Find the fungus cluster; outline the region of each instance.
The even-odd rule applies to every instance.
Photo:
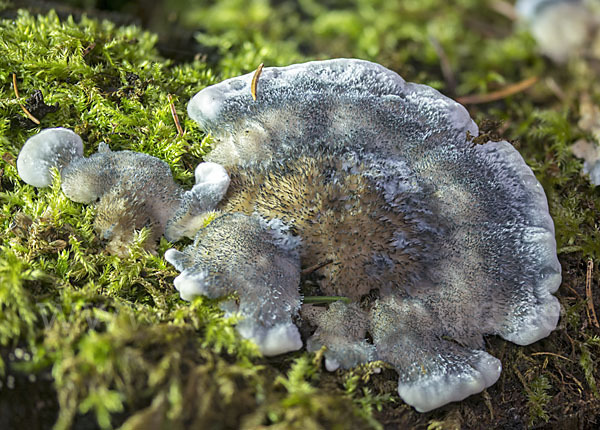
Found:
[[[225,193],[229,182],[229,177],[222,167],[213,163],[202,163],[195,169],[196,185],[189,191],[184,191],[174,182],[169,166],[163,161],[146,154],[129,151],[111,151],[105,143],[101,143],[97,152],[89,157],[83,157],[83,143],[80,137],[72,131],[64,128],[46,129],[30,138],[23,147],[17,159],[17,169],[20,176],[26,183],[38,187],[46,187],[52,184],[52,169],[56,168],[60,172],[61,186],[65,195],[74,201],[87,204],[95,203],[97,211],[94,226],[100,237],[108,242],[107,247],[109,252],[123,256],[128,254],[127,247],[133,239],[134,231],[146,227],[151,229],[151,236],[146,243],[151,250],[156,240],[164,234],[167,239],[173,241],[185,236],[193,236],[204,213],[212,209]]]
[[[164,256],[180,273],[174,285],[186,301],[198,295],[217,298],[236,292],[237,300],[223,303],[224,310],[244,317],[236,328],[242,336],[254,340],[266,356],[299,349],[304,345],[295,322],[303,319],[317,328],[306,341],[309,351],[325,347],[325,364],[328,371],[382,359],[397,369],[399,396],[421,412],[476,394],[497,381],[501,371],[501,361],[485,352],[483,335],[495,334],[523,346],[547,336],[556,326],[561,306],[553,295],[561,283],[561,268],[557,258],[553,224],[543,189],[517,151],[506,141],[477,145],[469,138],[479,131],[463,107],[430,87],[405,82],[399,75],[379,65],[361,60],[341,59],[263,69],[260,76],[244,75],[201,90],[188,104],[188,114],[215,137],[216,146],[197,170],[196,187],[184,193],[173,181],[166,163],[143,154],[110,151],[104,146],[90,158],[84,158],[80,139],[71,132],[57,128],[28,140],[18,159],[20,177],[35,186],[49,185],[51,166],[60,169],[64,194],[79,202],[97,202],[100,234],[150,225],[171,240],[197,232],[193,244],[182,250],[169,249]],[[327,307],[302,305],[301,279],[309,274],[320,295],[347,297]]]

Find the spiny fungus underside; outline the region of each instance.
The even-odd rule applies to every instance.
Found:
[[[114,150],[129,149],[148,153],[169,162],[176,180],[188,187],[192,182],[192,168],[206,151],[209,141],[184,114],[184,103],[201,87],[254,68],[259,64],[289,64],[305,57],[295,49],[302,43],[304,54],[328,56],[351,55],[378,60],[410,79],[446,89],[438,58],[428,39],[433,35],[444,49],[458,82],[456,95],[487,92],[537,74],[542,78],[532,89],[495,103],[470,108],[481,128],[484,118],[496,118],[500,124],[484,131],[512,139],[545,188],[557,230],[557,240],[565,279],[558,295],[565,310],[560,329],[548,339],[525,349],[494,338],[486,339],[488,350],[503,359],[505,370],[500,383],[479,398],[422,417],[394,403],[395,372],[385,369],[380,375],[358,369],[333,375],[321,372],[306,353],[263,361],[257,358],[253,346],[239,338],[211,301],[197,298],[191,305],[181,303],[170,285],[176,272],[159,257],[146,254],[136,242],[130,260],[105,255],[92,230],[93,210],[65,199],[58,185],[38,191],[19,181],[14,163],[22,142],[39,130],[24,115],[9,84],[0,90],[0,170],[1,174],[0,309],[1,402],[16,411],[33,411],[32,392],[46,392],[41,412],[51,423],[60,411],[59,428],[66,428],[88,410],[102,427],[117,426],[129,417],[129,426],[155,418],[164,423],[202,422],[225,417],[237,426],[243,418],[249,427],[271,422],[283,427],[328,428],[335,422],[358,428],[357,413],[373,428],[385,423],[420,425],[461,422],[472,427],[563,419],[562,413],[581,415],[598,405],[592,389],[598,374],[592,363],[600,352],[600,343],[586,315],[586,259],[600,257],[600,235],[595,225],[600,196],[579,173],[582,164],[572,156],[567,146],[586,135],[577,125],[579,92],[588,91],[594,100],[600,99],[590,68],[581,62],[551,69],[537,53],[529,35],[509,32],[510,23],[474,1],[447,2],[375,3],[351,2],[332,12],[316,6],[303,12],[305,17],[321,16],[314,24],[297,19],[298,14],[261,2],[250,2],[265,13],[249,16],[251,26],[235,25],[247,19],[245,9],[232,0],[214,5],[198,5],[182,18],[205,17],[202,41],[218,45],[220,57],[211,68],[202,63],[175,65],[159,57],[153,48],[156,37],[132,27],[118,28],[110,22],[58,20],[54,14],[37,18],[22,12],[15,20],[1,20],[0,79],[10,84],[14,72],[22,101],[40,88],[48,104],[59,103],[59,110],[40,119],[42,127],[69,126],[86,138],[86,156],[104,139]],[[186,135],[177,138],[168,103],[171,93]],[[186,396],[201,391],[205,406],[198,412]],[[297,43],[281,43],[283,33],[296,35]],[[564,99],[559,100],[548,80],[555,80]],[[145,386],[134,376],[140,370],[149,377]],[[399,13],[413,26],[396,26]],[[160,241],[157,254],[162,255],[171,244]],[[318,25],[316,34],[305,30]],[[597,286],[597,270],[591,279]],[[221,24],[227,15],[228,29]],[[339,25],[341,19],[353,26]]]

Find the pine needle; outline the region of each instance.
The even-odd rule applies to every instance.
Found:
[[[253,76],[251,83],[251,94],[254,101],[258,100],[257,99],[257,90],[258,80],[262,72],[265,63],[261,63],[256,70]]]
[[[507,86],[499,90],[490,93],[466,96],[457,98],[457,101],[462,104],[481,104],[499,100],[526,90],[536,83],[539,77],[535,76]]]
[[[174,106],[173,101],[171,94],[167,94],[170,106],[171,113],[179,136],[183,136],[184,132],[180,124],[176,110]]]
[[[18,91],[16,78],[16,74],[14,72],[12,76],[13,78],[13,86],[15,95],[17,99],[17,101],[23,111],[31,121],[38,125],[40,124],[40,121],[30,113],[22,103],[21,104],[20,97]]]

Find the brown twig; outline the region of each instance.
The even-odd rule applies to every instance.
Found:
[[[172,96],[168,93],[168,98],[170,106],[171,113],[179,136],[183,136],[184,132],[180,124],[176,110],[174,106]]]
[[[19,94],[17,86],[16,74],[14,72],[12,75],[14,92],[17,99],[17,101],[23,111],[31,121],[38,125],[40,124],[40,121],[30,113],[22,103],[21,103]]]
[[[305,276],[310,274],[328,265],[333,263],[333,260],[328,260],[324,262],[316,264],[301,271],[301,276]]]
[[[253,76],[251,83],[251,94],[254,101],[258,100],[257,99],[257,88],[258,80],[262,72],[265,63],[261,63],[256,70]]]
[[[12,74],[13,82],[13,86],[15,95],[17,99],[20,99],[20,97],[17,86],[16,75],[15,73]]]
[[[548,355],[556,357],[572,362],[573,360],[570,359],[561,355],[549,352],[535,352],[537,353],[532,353],[531,356],[546,355]]]
[[[592,291],[592,282],[593,268],[594,266],[592,258],[587,262],[586,285],[587,313],[588,319],[593,326],[597,328],[600,328],[597,317],[595,311],[593,300]]]
[[[462,104],[481,104],[499,100],[526,90],[538,81],[538,77],[534,76],[514,84],[509,85],[499,90],[490,93],[465,96],[457,98],[457,101]]]

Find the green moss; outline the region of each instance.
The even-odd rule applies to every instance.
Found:
[[[588,339],[580,345],[581,349],[581,355],[579,361],[580,366],[583,368],[586,381],[591,391],[595,397],[600,397],[597,385],[595,376],[596,364],[597,360],[592,354],[590,350],[590,346],[599,346],[600,342],[598,337],[593,337]]]
[[[548,380],[544,375],[536,377],[531,383],[528,395],[528,401],[530,412],[530,416],[528,425],[532,426],[536,421],[541,420],[548,423],[549,416],[544,409],[552,397],[547,392],[552,388]]]

